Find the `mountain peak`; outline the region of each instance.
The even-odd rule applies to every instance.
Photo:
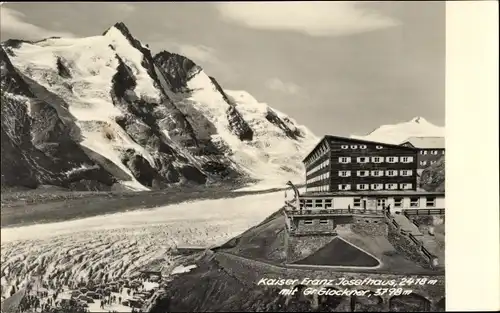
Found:
[[[104,37],[110,30],[114,28],[121,32],[125,37],[132,37],[131,33],[127,26],[122,22],[117,22],[112,26],[107,29],[103,34]]]
[[[362,136],[352,135],[351,138],[382,142],[393,144],[399,144],[410,137],[444,137],[444,127],[437,126],[429,122],[424,118],[420,116],[417,116],[406,122],[389,125],[383,125],[366,135]]]

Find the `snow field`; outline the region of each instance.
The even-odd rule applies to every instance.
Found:
[[[152,210],[127,212],[58,223],[35,225],[17,228],[6,228],[1,230],[1,270],[2,294],[9,293],[11,285],[37,273],[41,274],[47,279],[57,281],[63,284],[92,278],[97,281],[106,279],[110,280],[132,276],[149,263],[160,261],[163,265],[172,265],[172,258],[168,249],[177,246],[209,246],[223,243],[261,221],[282,206],[283,192],[275,193],[227,199],[209,200],[199,201],[167,206]]]

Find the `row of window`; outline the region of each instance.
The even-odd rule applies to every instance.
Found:
[[[358,149],[358,145],[341,145],[341,149]],[[367,149],[367,146],[365,145],[359,145],[359,149]],[[383,149],[383,146],[379,145],[378,146],[377,144],[376,149],[381,150],[379,149]]]
[[[428,162],[426,161],[420,161],[420,165],[427,165]],[[431,165],[436,163],[438,161],[435,160],[434,160],[430,161],[430,163]]]
[[[326,192],[330,191],[330,187],[329,184],[325,185],[312,187],[308,187],[307,186],[306,191],[311,192]]]
[[[307,172],[306,176],[308,176],[313,173],[321,169],[328,167],[328,166],[330,163],[330,159],[328,159],[313,168],[308,171]]]
[[[356,190],[384,190],[384,184],[382,183],[376,183],[372,184],[356,184]],[[342,191],[347,191],[351,190],[352,185],[350,184],[338,184],[338,189]],[[385,190],[397,190],[398,188],[398,184],[396,183],[387,183],[389,184],[385,184]],[[413,185],[410,183],[401,183],[400,185],[399,183],[399,188],[403,190],[408,190],[412,189]]]
[[[316,200],[308,199],[301,199],[301,206],[308,208],[331,208],[333,205],[332,199],[314,199]],[[425,200],[426,207],[436,207],[436,197],[428,196]],[[410,197],[410,207],[420,207],[421,198],[417,196],[418,197]],[[386,207],[389,198],[377,198],[377,207]],[[403,197],[394,197],[394,201],[393,203],[394,207],[403,207]],[[363,207],[362,198],[353,198],[353,207],[358,208]]]
[[[321,147],[319,147],[317,151],[307,160],[305,162],[306,166],[308,166],[315,162],[318,159],[329,151],[328,146],[326,143],[323,143]]]
[[[373,157],[357,157],[356,161],[363,164],[365,163],[369,163],[371,158],[371,163],[383,163],[385,159],[386,164],[387,163],[398,163],[398,161],[402,163],[412,163],[415,159],[411,156],[398,157],[394,156],[386,157],[375,156]],[[352,158],[350,157],[339,157],[337,162],[344,164],[351,163]]]
[[[328,179],[330,176],[330,172],[327,172],[322,174],[307,180],[306,181],[307,184],[313,183],[319,181]]]
[[[439,151],[437,150],[428,151],[426,150],[421,150],[420,153],[422,155],[427,155],[429,151],[431,155],[438,155],[439,153]],[[441,152],[442,156],[443,154],[444,156],[445,152],[443,149]]]
[[[305,219],[303,222],[304,224],[311,225],[313,224],[313,220],[309,219]],[[327,224],[330,222],[326,219],[320,219],[319,222],[319,224]]]
[[[410,207],[420,207],[420,197],[410,197]],[[426,197],[426,207],[435,207],[436,205],[436,197]],[[394,197],[394,207],[399,208],[403,206],[403,197]],[[362,207],[361,200],[361,198],[355,198],[354,201],[353,206],[356,207]],[[386,203],[386,199],[377,199],[377,206],[381,206],[385,207]]]
[[[384,170],[374,170],[370,171],[366,170],[360,170],[356,172],[356,173],[358,177],[366,177],[370,176],[375,177],[380,177],[384,176]],[[389,177],[393,177],[398,176],[398,170],[385,170],[385,175]],[[399,170],[400,177],[401,176],[412,176],[413,172],[412,170]],[[339,177],[350,177],[351,175],[351,171],[339,171],[338,174]]]

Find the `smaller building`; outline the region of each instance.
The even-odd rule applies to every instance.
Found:
[[[445,153],[445,137],[410,137],[404,141],[401,145],[402,146],[414,148],[418,150],[417,157],[417,174],[420,175],[424,169],[433,164],[437,162],[440,158],[444,157]]]
[[[300,195],[299,199],[300,203],[300,209],[305,210],[343,209],[361,209],[371,211],[382,211],[388,207],[392,211],[427,209],[445,209],[445,192],[439,192],[415,191],[410,190],[408,191],[367,191],[324,193],[307,193]]]
[[[445,210],[445,194],[441,192],[413,191],[359,191],[355,192],[315,193],[307,193],[300,195],[295,203],[288,202],[285,211],[287,228],[291,236],[316,235],[336,235],[338,225],[354,224],[359,223],[382,224],[391,213],[400,213],[412,215],[443,215]]]

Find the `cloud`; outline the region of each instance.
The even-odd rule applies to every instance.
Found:
[[[202,45],[191,44],[169,41],[167,42],[162,40],[160,41],[155,41],[151,42],[151,46],[156,47],[158,51],[165,50],[179,54],[187,57],[191,59],[196,62],[207,63],[211,63],[215,64],[220,62],[216,54],[216,50],[214,48]]]
[[[297,85],[293,83],[289,82],[285,82],[281,80],[278,78],[273,78],[266,81],[266,87],[272,90],[279,91],[285,93],[292,94],[296,94],[300,92],[301,88]]]
[[[24,21],[25,15],[22,13],[12,9],[6,8],[2,6],[0,13],[0,27],[3,32],[7,32],[12,34],[18,36],[19,39],[32,40],[37,40],[46,38],[54,36],[59,37],[74,37],[74,34],[67,32],[61,32],[49,30]]]
[[[214,63],[217,59],[214,49],[206,46],[200,45],[178,44],[178,53],[186,56],[193,59],[193,60],[197,60],[203,62],[210,62]]]
[[[118,13],[122,13],[126,16],[128,16],[134,12],[135,12],[136,7],[133,4],[129,3],[113,3],[111,4],[110,5],[110,9],[113,11],[117,10],[120,12]]]
[[[122,11],[129,14],[135,11],[135,9],[136,9],[134,5],[130,3],[123,3],[117,4],[119,3],[113,3],[112,8],[115,9],[117,8]]]
[[[258,29],[281,30],[288,30],[300,32],[312,36],[339,36],[365,32],[381,29],[398,25],[396,20],[373,11],[363,8],[361,4],[354,2],[330,2],[302,1],[300,2],[231,2],[217,3],[216,8],[224,19],[231,22]]]

